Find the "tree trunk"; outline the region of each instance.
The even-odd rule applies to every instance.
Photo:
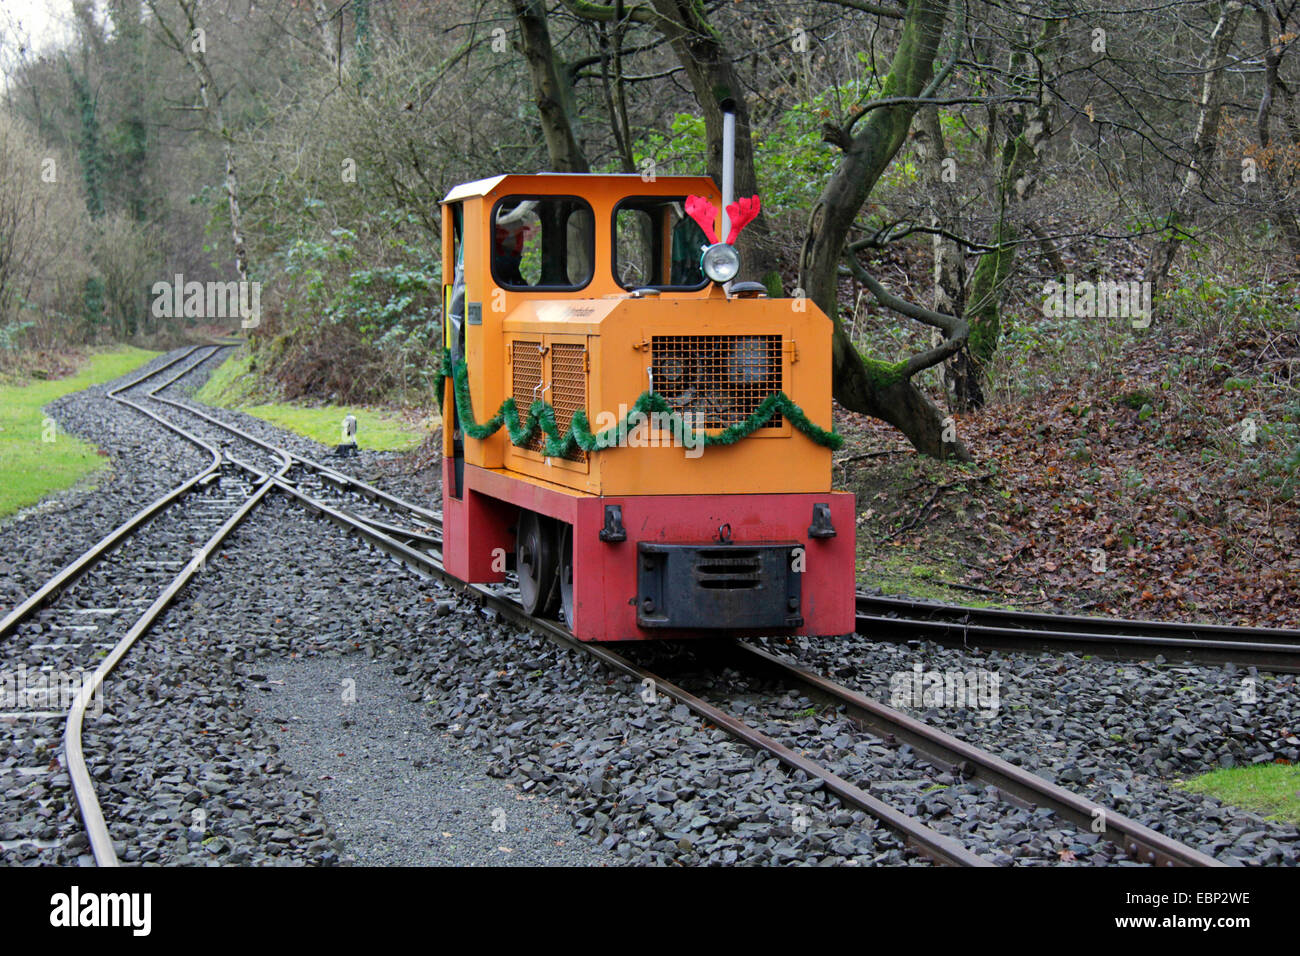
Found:
[[[232,241],[236,267],[241,281],[248,280],[248,257],[244,238],[239,186],[236,164],[236,155],[233,137],[226,124],[220,96],[214,93],[215,83],[202,49],[194,49],[192,45],[187,57],[199,80],[201,100],[222,140],[225,162],[225,178],[224,183],[231,223]]]
[[[944,417],[938,408],[892,365],[862,357],[842,325],[838,308],[838,274],[847,236],[868,195],[907,137],[917,103],[898,103],[876,109],[863,121],[863,129],[850,140],[838,166],[828,182],[810,217],[800,261],[800,286],[834,322],[833,358],[834,396],[845,408],[877,417],[898,428],[919,451],[935,457],[969,459],[969,453],[959,440],[944,441]],[[949,7],[946,0],[915,0],[909,5],[899,43],[881,92],[882,97],[918,97],[928,86]]]
[[[146,118],[146,84],[147,78],[144,28],[140,0],[112,0],[108,8],[119,50],[120,78],[116,81],[122,91],[125,109],[122,163],[124,169],[123,184],[126,190],[128,211],[136,222],[147,222],[154,206],[150,187],[149,136]]]
[[[970,325],[970,340],[964,353],[966,361],[956,373],[957,385],[953,399],[955,408],[964,411],[981,408],[985,402],[983,386],[986,367],[995,353],[1001,330],[1000,301],[1003,287],[1008,279],[1015,261],[1017,232],[1004,220],[1005,209],[999,208],[999,219],[993,239],[995,248],[982,254],[971,276],[966,317]]]
[[[205,47],[194,39],[197,26],[195,14],[196,0],[174,0],[185,20],[185,34],[180,37],[170,28],[158,9],[158,0],[144,0],[156,22],[166,35],[171,46],[181,53],[197,78],[201,102],[208,119],[210,130],[222,139],[225,164],[225,187],[231,224],[232,242],[236,268],[241,281],[248,280],[248,257],[244,238],[234,138],[225,121],[222,99],[206,58]]]
[[[945,160],[947,153],[938,107],[928,107],[919,111],[914,141],[928,199],[928,224],[936,230],[932,235],[933,277],[933,308],[937,311],[959,317],[964,316],[966,272],[964,256],[958,242],[937,230],[954,231],[956,217],[951,200],[952,183],[945,180]],[[951,410],[963,410],[953,399],[969,392],[968,380],[971,369],[968,348],[964,347],[952,358],[938,368]],[[941,336],[936,330],[932,344],[937,344]]]
[[[1172,227],[1178,231],[1190,217],[1193,194],[1201,182],[1205,170],[1212,164],[1223,105],[1225,70],[1229,54],[1243,10],[1242,4],[1234,0],[1223,5],[1220,17],[1207,43],[1207,62],[1200,99],[1198,119],[1193,146],[1193,156],[1172,210],[1170,218]],[[1155,246],[1149,260],[1147,272],[1154,296],[1165,282],[1182,239],[1180,232],[1176,231]]]
[[[1283,53],[1282,36],[1289,33],[1287,26],[1290,12],[1274,6],[1274,12],[1278,18],[1278,39],[1274,39],[1268,12],[1260,7],[1256,7],[1266,67],[1264,89],[1256,119],[1257,138],[1263,158],[1276,151],[1272,148],[1271,113],[1276,95],[1280,92],[1285,100],[1287,91],[1281,80],[1281,67]],[[1293,272],[1300,264],[1300,225],[1292,204],[1287,201],[1286,190],[1279,174],[1285,163],[1275,160],[1262,162],[1264,180],[1270,197],[1270,216],[1277,222],[1291,249],[1293,257]],[[1295,114],[1297,97],[1293,97],[1286,121],[1292,136],[1291,148],[1300,152],[1300,125]],[[1286,177],[1294,182],[1294,173]]]
[[[1040,82],[1033,108],[1019,102],[1010,104],[1004,121],[1006,132],[1001,153],[995,196],[998,218],[993,237],[994,249],[984,253],[973,271],[966,303],[970,332],[969,346],[954,358],[951,371],[953,383],[952,406],[957,411],[980,409],[985,403],[984,387],[988,365],[996,353],[1002,329],[1000,306],[1006,284],[1015,268],[1020,232],[1009,214],[1009,209],[1026,203],[1036,190],[1041,165],[1040,152],[1051,131],[1051,94]],[[1023,78],[1028,67],[1026,52],[1030,43],[1026,34],[1028,19],[1022,8],[1021,41],[1013,50],[1007,69],[1017,90],[1025,93],[1031,86]],[[1044,24],[1035,49],[1035,61],[1043,62],[1046,49],[1059,35],[1060,20],[1049,20]]]
[[[707,142],[707,173],[721,184],[723,160],[722,151],[723,114],[719,101],[729,98],[734,102],[736,115],[735,144],[735,197],[759,195],[749,109],[743,86],[736,72],[729,52],[720,35],[706,20],[703,5],[694,0],[653,0],[654,7],[662,16],[680,25],[680,30],[670,35],[670,42],[689,79],[704,116]],[[742,259],[742,279],[762,281],[774,292],[773,281],[779,283],[776,259],[765,214],[761,214],[742,231],[737,243]]]
[[[938,311],[960,317],[964,311],[965,262],[959,244],[952,238],[937,231],[942,228],[952,232],[955,220],[950,184],[943,180],[944,162],[947,151],[941,128],[938,107],[924,109],[918,114],[917,129],[914,140],[927,191],[929,225],[936,230],[932,235],[932,250],[934,261],[933,307]]]
[[[370,0],[352,0],[352,5],[354,24],[354,54],[357,66],[358,85],[363,87],[370,78],[371,45],[370,40]]]
[[[321,50],[331,70],[336,70],[339,65],[339,51],[337,37],[326,0],[313,0],[313,9],[321,40]]]
[[[559,62],[552,46],[546,20],[545,4],[540,0],[512,0],[513,11],[520,30],[521,47],[529,68],[545,141],[553,172],[586,173],[590,171],[589,163],[577,139],[571,102],[572,92],[566,81],[567,75]]]

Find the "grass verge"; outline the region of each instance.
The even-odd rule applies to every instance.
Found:
[[[0,517],[8,516],[39,501],[49,493],[67,488],[107,465],[105,459],[94,445],[62,432],[43,410],[44,406],[64,395],[119,378],[153,358],[159,353],[132,347],[123,347],[94,354],[79,372],[63,378],[0,386]]]
[[[1220,801],[1265,815],[1267,819],[1300,824],[1300,766],[1274,763],[1248,767],[1220,769],[1178,784],[1183,789],[1216,797]]]
[[[360,448],[383,451],[407,451],[418,447],[436,422],[407,418],[390,411],[360,406],[325,405],[307,406],[273,401],[259,386],[247,353],[240,351],[228,358],[195,394],[195,399],[206,404],[237,410],[264,420],[281,428],[312,439],[324,445],[336,445],[342,441],[342,422],[348,413],[354,414],[357,420],[357,441]]]

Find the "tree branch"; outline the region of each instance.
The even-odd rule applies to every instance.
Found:
[[[904,16],[904,11],[861,0],[830,0],[828,1],[843,7],[893,19],[902,20]]]
[[[931,349],[910,357],[903,365],[903,375],[909,379],[922,370],[939,364],[958,351],[966,344],[969,334],[969,325],[964,319],[932,310],[893,295],[870,275],[855,255],[850,253],[845,256],[851,274],[868,288],[879,302],[887,308],[943,331],[945,336],[944,341]]]

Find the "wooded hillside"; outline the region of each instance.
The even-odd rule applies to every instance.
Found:
[[[221,318],[158,309],[157,282],[245,279],[262,283],[253,364],[288,396],[425,402],[439,359],[438,199],[458,182],[506,171],[557,170],[720,174],[721,98],[738,104],[737,195],[760,194],[764,213],[742,236],[747,275],[779,293],[809,296],[836,320],[835,394],[842,407],[885,421],[931,457],[971,457],[956,418],[1000,395],[1029,393],[1144,336],[1159,350],[1163,331],[1184,322],[1248,323],[1262,332],[1273,419],[1295,425],[1296,281],[1300,252],[1300,5],[1293,2],[1143,3],[810,0],[806,2],[459,0],[75,0],[75,40],[58,49],[34,43],[13,17],[0,21],[7,84],[0,123],[0,351],[106,339],[149,340]]]

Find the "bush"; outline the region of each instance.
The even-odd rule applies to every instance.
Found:
[[[125,337],[134,337],[140,329],[142,319],[147,323],[151,314],[150,280],[162,272],[161,252],[157,238],[144,226],[119,210],[95,222],[91,256],[102,283],[102,299],[105,318],[114,332]]]
[[[335,229],[326,239],[293,241],[277,259],[284,277],[269,319],[254,335],[255,362],[280,385],[286,399],[309,398],[358,403],[384,399],[415,400],[431,386],[441,336],[438,316],[439,270],[432,249],[390,235],[364,240],[351,230]],[[359,263],[376,263],[361,269]]]
[[[80,199],[75,171],[56,151],[43,149],[18,118],[0,109],[0,331],[0,350],[11,351],[26,343],[46,348],[51,344],[86,341],[95,331],[84,323],[82,293],[92,270],[85,251],[91,228]]]

